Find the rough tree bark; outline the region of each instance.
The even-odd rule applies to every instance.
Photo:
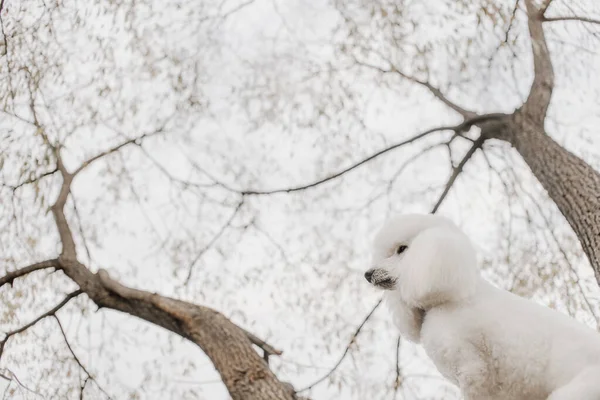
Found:
[[[546,133],[544,124],[554,85],[554,76],[552,64],[543,28],[544,13],[550,1],[546,2],[541,9],[537,8],[532,0],[525,0],[534,64],[534,79],[526,102],[512,114],[505,117],[494,126],[481,125],[482,135],[487,138],[494,138],[508,142],[517,150],[564,216],[576,234],[594,270],[597,281],[600,285],[600,174],[584,161],[561,146]]]

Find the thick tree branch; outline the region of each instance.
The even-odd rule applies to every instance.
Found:
[[[252,190],[248,190],[241,192],[244,195],[266,195],[280,193],[289,193],[303,190],[315,187],[339,177],[369,162],[378,157],[391,151],[417,141],[435,132],[450,131],[460,134],[466,131],[472,127],[492,120],[504,119],[507,114],[497,113],[479,115],[468,119],[457,125],[443,126],[430,129],[379,151],[371,155],[332,175],[309,184],[289,188],[285,188],[266,191]]]
[[[65,205],[70,192],[70,187],[73,179],[73,175],[69,173],[59,159],[58,164],[63,180],[57,199],[51,207],[51,209],[58,231],[62,246],[61,257],[72,259],[76,259],[77,256],[76,247],[72,232],[69,225],[64,212]]]
[[[554,86],[554,75],[552,63],[543,28],[543,17],[539,9],[537,9],[533,0],[525,0],[528,17],[528,24],[532,49],[534,65],[534,79],[527,99],[522,108],[524,113],[533,121],[543,126],[549,104]]]
[[[68,295],[58,304],[55,307],[41,315],[32,321],[25,325],[15,330],[8,332],[0,343],[0,357],[2,356],[4,347],[9,338],[15,335],[23,332],[30,328],[46,317],[52,316],[63,307],[72,299],[78,296],[84,292],[82,290],[78,290],[73,292]]]
[[[60,265],[57,259],[47,260],[24,267],[14,271],[9,272],[4,276],[0,278],[0,286],[1,288],[4,284],[8,284],[12,285],[14,279],[21,277],[38,270],[53,268],[60,268]]]
[[[265,362],[252,348],[252,344],[262,348],[266,358],[270,355],[278,355],[283,353],[255,335],[235,325],[221,314],[212,309],[173,299],[164,296],[127,287],[112,279],[105,270],[100,270],[96,276],[102,287],[114,295],[99,298],[99,305],[127,312],[166,328],[190,340],[200,346],[214,363],[230,393],[234,399],[258,399],[262,397],[256,397],[260,391],[268,390],[274,398],[291,399],[295,396],[287,384],[278,381]]]

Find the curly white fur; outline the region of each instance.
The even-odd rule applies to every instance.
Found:
[[[560,313],[495,287],[479,276],[474,249],[469,239],[454,223],[443,217],[431,215],[405,215],[393,219],[380,231],[375,240],[373,266],[365,275],[372,284],[387,289],[385,297],[402,335],[413,342],[421,343],[443,376],[459,386],[467,400],[600,400],[600,334]]]

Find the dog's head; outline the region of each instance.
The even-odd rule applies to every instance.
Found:
[[[413,215],[402,215],[389,221],[378,233],[374,243],[372,267],[364,274],[367,281],[378,288],[399,291],[403,301],[410,306],[426,309],[439,304],[470,296],[475,289],[479,274],[476,263],[475,251],[466,235],[451,221],[443,217],[434,215]]]

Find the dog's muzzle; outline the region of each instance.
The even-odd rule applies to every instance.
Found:
[[[372,268],[365,272],[364,276],[367,281],[373,285],[380,288],[390,290],[394,289],[396,281],[396,279],[390,276],[384,269],[378,268]]]

